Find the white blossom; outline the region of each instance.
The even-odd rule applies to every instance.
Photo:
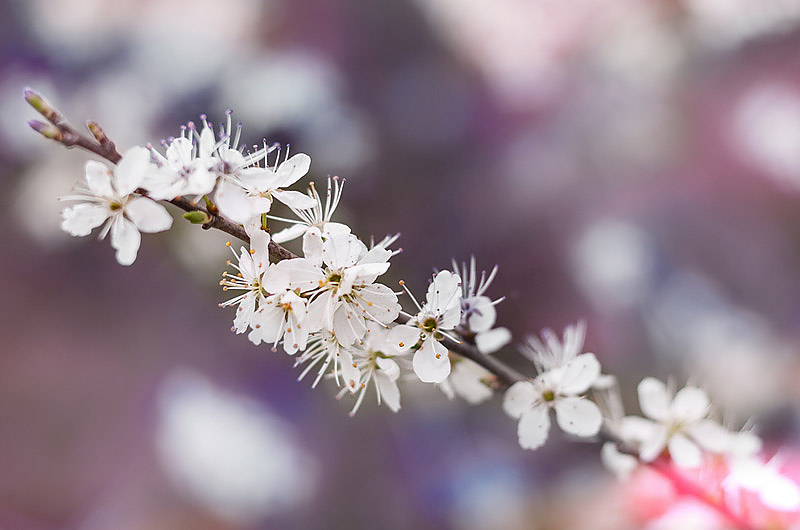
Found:
[[[198,134],[192,121],[182,128],[181,136],[163,144],[167,145],[166,157],[154,149],[150,151],[158,164],[148,174],[142,185],[152,198],[168,200],[182,195],[199,196],[211,193],[218,178],[212,169],[219,161],[213,157],[215,146],[214,134],[207,125]]]
[[[450,400],[458,396],[474,406],[491,398],[493,392],[488,382],[493,378],[492,373],[473,361],[465,358],[458,358],[451,361],[453,366],[450,374],[446,380],[439,384],[439,387]]]
[[[511,341],[511,332],[504,327],[493,329],[496,319],[496,311],[494,306],[503,301],[505,297],[492,300],[484,294],[494,279],[498,270],[497,266],[493,267],[487,278],[486,271],[481,271],[480,277],[477,274],[475,257],[471,256],[469,266],[463,262],[460,269],[454,259],[452,265],[453,271],[462,278],[462,291],[461,304],[462,308],[461,325],[467,332],[475,335],[474,340],[476,346],[481,353],[487,354],[495,352]]]
[[[299,219],[291,219],[269,215],[270,219],[291,223],[291,226],[273,234],[273,240],[277,243],[284,243],[305,235],[309,228],[316,227],[324,238],[341,233],[350,233],[350,228],[344,224],[331,221],[332,216],[340,201],[344,182],[336,177],[329,177],[327,183],[327,193],[324,205],[312,181],[307,194],[313,201],[313,206],[302,208],[297,208],[291,205],[288,206]]]
[[[112,247],[116,250],[116,259],[122,265],[130,265],[135,261],[141,241],[140,232],[159,232],[169,229],[172,224],[172,218],[163,206],[136,193],[150,168],[150,153],[143,147],[134,147],[125,152],[117,166],[112,170],[102,163],[89,160],[86,165],[85,186],[76,187],[76,193],[61,199],[80,201],[62,211],[62,229],[74,236],[86,236],[95,228],[105,223],[100,235],[103,239],[110,231]]]
[[[561,429],[576,436],[587,437],[597,434],[602,424],[602,415],[596,404],[581,395],[586,392],[600,375],[600,365],[593,353],[579,354],[583,346],[586,325],[582,323],[570,327],[565,331],[563,344],[550,329],[543,332],[546,345],[533,338],[529,339],[527,353],[541,373],[531,381],[517,382],[506,391],[503,404],[504,411],[515,419],[519,419],[518,428],[519,443],[523,448],[536,449],[545,443],[550,427],[549,410],[555,410],[556,420]]]
[[[367,332],[363,341],[357,343],[350,349],[353,357],[353,361],[360,374],[359,380],[344,387],[340,392],[339,397],[345,392],[357,393],[356,401],[350,415],[354,415],[359,409],[370,386],[374,386],[378,404],[385,403],[394,413],[400,409],[400,393],[397,383],[401,370],[394,357],[404,354],[389,341],[389,329],[371,320],[367,325]]]
[[[238,255],[232,248],[237,264],[229,260],[225,263],[239,272],[230,275],[226,270],[220,283],[223,287],[223,291],[243,291],[232,298],[218,305],[221,307],[237,306],[233,329],[238,334],[243,333],[250,327],[255,324],[256,311],[264,304],[267,297],[271,292],[281,290],[279,272],[275,271],[275,267],[269,265],[268,247],[270,236],[268,232],[261,230],[257,224],[249,224],[244,227],[250,238],[250,250],[242,246]],[[265,272],[271,269],[273,273],[265,276]]]
[[[625,428],[630,436],[640,443],[639,454],[643,461],[653,461],[668,448],[670,457],[679,467],[690,468],[699,466],[702,462],[701,447],[713,451],[725,449],[730,439],[726,430],[709,418],[710,401],[705,391],[693,386],[687,386],[676,393],[668,389],[664,383],[654,378],[648,377],[640,383],[638,389],[639,403],[643,413],[649,419],[631,416],[625,418]]]
[[[284,189],[294,184],[308,172],[311,160],[308,155],[300,153],[270,167],[249,167],[242,170],[237,179],[230,177],[224,181],[217,196],[220,208],[233,220],[243,222],[270,211],[273,199],[276,199],[291,207],[299,208],[310,207],[315,203],[303,193]]]
[[[310,157],[301,154],[270,167],[266,160],[269,154],[277,150],[280,157],[279,144],[267,145],[266,141],[261,148],[254,147],[252,152],[246,152],[239,144],[242,124],[237,124],[236,131],[232,130],[231,112],[228,110],[225,129],[221,127],[218,140],[214,147],[214,157],[217,161],[212,170],[218,178],[214,200],[221,213],[226,217],[237,223],[245,224],[258,215],[269,211],[273,197],[290,202],[294,200],[307,201],[308,197],[298,192],[287,192],[278,189],[292,184],[306,173],[310,164]],[[210,128],[203,114],[204,128]]]
[[[312,388],[316,386],[332,365],[333,376],[338,385],[343,386],[353,393],[357,390],[360,379],[360,372],[353,358],[352,352],[341,344],[333,332],[324,329],[311,334],[308,339],[308,345],[302,354],[298,356],[295,362],[295,366],[306,365],[298,377],[299,382],[313,369],[318,366],[317,375],[312,384]]]
[[[324,329],[333,333],[341,345],[348,346],[363,338],[369,321],[374,321],[386,326],[396,319],[400,310],[396,294],[386,286],[376,282],[377,278],[389,269],[388,259],[394,254],[382,246],[376,246],[370,250],[352,234],[340,233],[324,239],[317,227],[308,230],[304,238],[304,257],[281,262],[278,266],[289,271],[292,289],[296,289],[309,299],[308,311],[313,323],[312,329]]]
[[[447,348],[439,342],[446,337],[458,342],[456,338],[447,334],[459,324],[461,317],[461,278],[449,271],[441,271],[434,278],[428,289],[425,303],[421,306],[412,298],[420,311],[406,323],[391,329],[390,340],[399,348],[405,350],[416,348],[413,359],[413,370],[422,382],[442,383],[452,371]]]

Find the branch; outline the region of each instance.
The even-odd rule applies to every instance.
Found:
[[[30,89],[25,89],[24,94],[25,100],[47,120],[49,124],[34,120],[28,122],[30,127],[47,138],[56,141],[68,148],[77,147],[93,153],[116,165],[122,157],[115,145],[96,122],[90,121],[86,124],[95,139],[90,138],[78,131],[41,95]],[[249,238],[242,226],[185,198],[181,197],[166,201],[187,212],[201,212],[205,214],[207,221],[202,224],[203,229],[217,229],[229,234],[249,244]],[[275,262],[298,257],[291,252],[275,242],[270,241],[268,250],[271,261]],[[147,197],[146,190],[138,189],[137,193]]]
[[[41,95],[30,89],[25,89],[24,94],[26,101],[46,119],[49,124],[38,121],[28,122],[32,128],[47,138],[56,141],[69,148],[77,147],[93,153],[116,165],[122,158],[115,145],[96,122],[88,121],[87,126],[94,138],[90,138],[78,131]],[[493,357],[483,354],[465,337],[462,342],[456,342],[445,338],[445,344],[449,350],[482,366],[496,376],[499,388],[504,388],[526,378]],[[248,244],[250,240],[243,227],[221,215],[213,209],[201,206],[197,203],[183,197],[166,201],[186,212],[200,212],[202,216],[202,229],[218,229]],[[272,262],[299,257],[270,239],[268,251]],[[146,190],[138,189],[137,193],[147,197]],[[401,315],[399,321],[403,323],[407,322],[407,318]]]

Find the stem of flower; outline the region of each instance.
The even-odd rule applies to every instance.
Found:
[[[730,510],[723,500],[713,495],[678,472],[670,462],[661,460],[647,463],[649,466],[671,482],[679,495],[688,496],[699,500],[711,508],[724,517],[737,528],[741,530],[759,530],[753,524]]]

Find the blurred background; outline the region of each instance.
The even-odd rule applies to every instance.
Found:
[[[498,398],[476,407],[447,399],[437,388],[406,384],[399,414],[367,403],[353,419],[331,386],[297,383],[290,359],[229,332],[233,313],[215,307],[224,297],[217,284],[228,254],[224,237],[178,221],[169,233],[147,236],[132,268],[119,267],[107,242],[71,238],[59,230],[59,197],[81,177],[87,155],[45,142],[24,125],[34,115],[22,100],[22,88],[30,85],[49,97],[76,125],[97,119],[122,149],[168,137],[204,112],[218,122],[231,107],[248,143],[278,140],[312,156],[312,179],[335,175],[348,178],[338,216],[363,238],[401,232],[404,252],[394,259],[388,285],[403,277],[415,292],[423,292],[432,269],[475,255],[481,268],[501,267],[489,295],[508,297],[498,308],[499,320],[519,339],[546,326],[559,330],[583,317],[589,321],[587,349],[598,353],[606,372],[619,375],[626,404],[636,412],[635,384],[646,374],[704,385],[734,426],[753,418],[771,451],[797,461],[800,407],[800,3],[795,0],[410,0],[384,3],[366,0],[0,0],[0,492],[0,528],[12,530],[309,529],[529,529],[724,528],[691,505],[676,514],[659,490],[620,485],[600,465],[597,445],[569,441],[557,433],[536,453],[518,448],[515,422],[502,414]],[[510,349],[497,355],[532,374]]]

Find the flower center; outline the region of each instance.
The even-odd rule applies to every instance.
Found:
[[[429,317],[422,322],[422,326],[421,326],[423,330],[429,333],[434,331],[437,327],[437,322],[435,318],[431,317]]]
[[[328,281],[331,283],[337,283],[337,285],[340,281],[341,283],[342,275],[336,272],[332,272],[328,277]]]
[[[111,211],[117,211],[123,208],[122,204],[116,201],[112,201],[109,207]]]
[[[552,390],[548,390],[544,392],[543,392],[542,396],[545,401],[548,402],[553,402],[555,399],[555,394]]]

